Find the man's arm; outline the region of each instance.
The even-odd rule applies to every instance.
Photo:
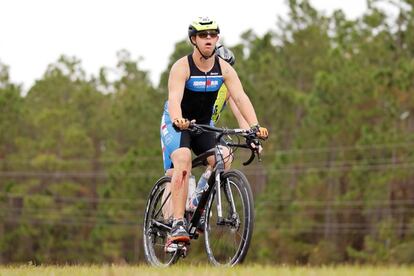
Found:
[[[181,58],[173,65],[170,71],[168,83],[168,92],[169,90],[168,99],[168,109],[171,119],[174,123],[177,119],[179,120],[183,119],[182,117],[181,102],[183,97],[185,84],[188,74],[188,68],[187,63],[185,58]],[[178,124],[177,126],[181,128]]]
[[[247,122],[250,127],[257,129],[257,135],[263,139],[267,139],[268,135],[268,129],[259,126],[256,114],[250,100],[244,91],[241,83],[236,72],[229,64],[222,61],[221,64],[223,77],[231,98],[233,98],[234,101],[242,115]]]
[[[237,121],[240,128],[245,129],[249,129],[250,127],[248,123],[240,112],[233,99],[231,98],[233,97],[229,97],[228,102],[232,111]]]
[[[232,111],[238,122],[240,128],[245,129],[249,129],[250,127],[249,125],[242,115],[238,109],[236,105],[231,97],[229,97],[228,102]],[[259,145],[259,153],[261,153],[263,149],[261,145]],[[255,146],[253,143],[252,147],[254,148]]]
[[[230,96],[233,100],[239,110],[244,118],[248,122],[249,127],[253,125],[257,125],[258,123],[257,117],[251,102],[250,100],[244,91],[241,83],[236,72],[228,63],[224,62],[219,62],[222,68],[222,72],[224,79],[225,84],[229,92]]]

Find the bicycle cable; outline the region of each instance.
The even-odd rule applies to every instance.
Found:
[[[231,157],[234,161],[234,153],[237,151],[238,147],[234,146],[228,146],[229,150],[229,154],[225,157],[224,158],[222,154],[221,157],[222,155],[222,160],[224,163],[230,160]],[[236,136],[238,140],[237,143],[238,144],[240,144],[240,137],[238,136]]]

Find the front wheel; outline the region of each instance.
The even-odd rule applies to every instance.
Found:
[[[218,218],[217,203],[218,203],[217,186],[213,191],[208,202],[206,212],[205,239],[205,244],[208,257],[210,262],[217,266],[223,265],[232,266],[237,264],[243,262],[248,250],[253,232],[254,216],[253,198],[251,189],[248,181],[243,173],[237,170],[231,170],[222,174],[220,187],[221,195],[222,218]]]

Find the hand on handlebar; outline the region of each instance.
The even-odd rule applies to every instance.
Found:
[[[260,126],[257,133],[256,133],[258,137],[265,140],[266,138],[267,140],[269,133],[268,135],[268,131],[267,128],[261,127]]]
[[[181,130],[183,130],[187,129],[190,125],[190,121],[188,119],[184,118],[176,118],[173,120],[173,124],[178,128]]]
[[[255,131],[256,134],[258,138],[263,139],[263,140],[267,139],[269,134],[267,128],[263,127],[262,128],[259,124],[253,126],[252,125],[251,130]]]

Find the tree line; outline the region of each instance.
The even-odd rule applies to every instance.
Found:
[[[243,169],[250,181],[255,195],[256,222],[253,240],[247,260],[251,262],[304,264],[361,263],[414,263],[414,183],[413,179],[414,105],[414,0],[387,2],[398,14],[387,13],[383,5],[386,1],[368,1],[368,10],[359,18],[350,21],[340,9],[328,16],[313,8],[307,0],[288,0],[289,14],[287,19],[278,18],[276,27],[261,37],[249,29],[241,35],[240,43],[231,47],[236,56],[235,67],[247,93],[254,105],[261,124],[269,128],[272,137],[264,144],[264,161]],[[152,185],[163,173],[159,134],[159,127],[163,104],[167,97],[167,81],[169,69],[174,61],[193,50],[187,41],[178,41],[157,87],[150,82],[148,74],[126,50],[119,50],[115,81],[109,77],[109,68],[102,68],[96,76],[87,77],[78,58],[63,55],[48,67],[41,78],[23,95],[21,85],[11,82],[7,64],[0,64],[0,262],[70,263],[143,262],[141,223],[145,201]],[[195,261],[206,261],[201,242],[194,242],[190,258]],[[221,126],[236,127],[230,111],[222,115]],[[236,152],[236,168],[246,156],[241,152]]]

